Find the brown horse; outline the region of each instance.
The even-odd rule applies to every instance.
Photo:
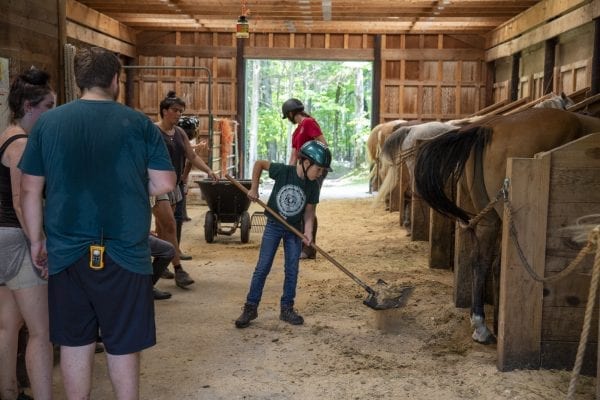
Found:
[[[440,136],[422,145],[417,155],[415,170],[415,182],[418,193],[436,211],[467,224],[472,214],[458,207],[444,192],[445,183],[450,179],[462,177],[463,187],[467,188],[474,212],[478,213],[495,198],[502,186],[506,173],[506,162],[509,157],[530,157],[539,152],[547,151],[593,132],[600,132],[600,119],[561,110],[540,108],[528,110],[508,116],[501,116],[486,121],[481,125],[472,125]],[[495,342],[495,337],[485,325],[484,306],[484,291],[486,276],[491,265],[499,266],[499,239],[501,230],[502,204],[497,203],[494,210],[486,214],[474,229],[475,241],[470,257],[473,276],[471,322],[474,332],[472,336],[475,341],[485,344]]]

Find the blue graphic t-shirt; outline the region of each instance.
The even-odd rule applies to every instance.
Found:
[[[319,201],[319,194],[320,190],[317,181],[304,180],[299,177],[294,166],[278,163],[270,163],[269,175],[275,182],[272,192],[268,201],[268,206],[279,213],[287,222],[296,228],[300,230],[306,204],[317,204]]]

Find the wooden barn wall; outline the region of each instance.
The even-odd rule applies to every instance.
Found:
[[[148,115],[155,121],[159,119],[159,104],[171,89],[186,102],[186,114],[197,115],[200,120],[200,133],[207,134],[209,109],[214,118],[223,118],[236,119],[236,40],[233,33],[167,32],[145,32],[138,35],[137,61],[133,64],[168,67],[164,69],[148,69],[132,70],[129,75],[132,80],[133,92],[130,104]],[[203,69],[167,69],[172,66],[185,67],[203,67],[210,70],[212,83],[211,88],[212,104],[209,108],[209,73]]]
[[[598,154],[600,143],[600,135],[592,135],[552,152],[551,163],[548,221],[546,232],[546,252],[545,275],[549,276],[563,270],[578,254],[583,244],[573,242],[571,238],[572,234],[566,227],[575,226],[579,217],[597,213],[600,202],[600,161]],[[589,290],[594,258],[593,254],[586,257],[573,273],[561,279],[545,283],[542,314],[542,368],[570,368],[575,357],[582,327]],[[598,311],[594,310],[584,365],[588,371],[593,370],[595,365],[598,330],[593,328],[598,326]]]
[[[60,74],[61,69],[60,32],[60,14],[59,9],[62,1],[32,0],[22,0],[18,1],[0,1],[0,58],[8,59],[8,73],[10,82],[18,74],[33,65],[48,72],[51,77],[51,84],[57,92],[58,98],[62,97]],[[4,93],[0,93],[0,131],[4,130],[7,122],[8,112],[5,108],[6,100]],[[3,74],[0,70],[0,79]]]
[[[396,119],[417,120],[423,121],[457,119],[474,113],[485,106],[485,93],[486,71],[484,63],[483,42],[474,37],[438,34],[402,35],[385,35],[382,40],[381,105],[380,122]]]
[[[551,91],[558,93],[563,92],[567,95],[591,86],[591,68],[593,52],[594,24],[588,23],[577,28],[561,34],[557,38],[553,85]],[[521,51],[519,70],[519,83],[518,94],[519,98],[527,97],[536,98],[540,97],[546,92],[543,87],[544,75],[544,58],[545,54],[544,41],[531,46]],[[512,56],[494,60],[495,71],[494,75],[493,96],[494,102],[508,99],[512,65]]]
[[[478,37],[466,35],[399,35],[382,35],[381,94],[381,121],[400,118],[409,119],[436,120],[457,118],[472,114],[483,106],[485,95],[485,71],[483,63],[483,41]],[[236,98],[236,62],[237,41],[232,33],[167,32],[144,32],[137,36],[137,65],[172,65],[205,66],[211,69],[214,82],[212,89],[214,116],[237,119]],[[243,44],[243,59],[301,59],[374,61],[374,36],[365,34],[318,34],[253,33]],[[207,112],[208,91],[206,73],[199,71],[171,70],[142,70],[134,77],[135,85],[133,105],[153,118],[157,118],[159,102],[169,90],[174,90],[188,102],[186,112],[205,116]],[[202,131],[208,125],[203,122]]]

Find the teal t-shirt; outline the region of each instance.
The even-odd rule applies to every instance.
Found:
[[[307,204],[317,204],[319,201],[319,194],[320,190],[317,181],[313,181],[302,179],[298,176],[295,166],[278,163],[270,163],[269,176],[275,181],[274,186],[268,201],[268,206],[279,213],[287,222],[296,228],[300,230],[305,208]]]
[[[76,100],[43,114],[31,132],[19,167],[25,174],[45,177],[44,226],[47,238],[47,248],[50,274],[55,274],[65,269],[89,252],[89,245],[102,242],[106,247],[106,253],[118,264],[129,271],[145,274],[152,273],[148,236],[151,218],[148,187],[148,169],[161,170],[174,170],[159,130],[146,115],[113,101]]]

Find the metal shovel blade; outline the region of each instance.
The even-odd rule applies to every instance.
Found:
[[[390,286],[383,280],[379,279],[377,282],[373,291],[369,291],[369,295],[363,302],[363,304],[375,310],[384,310],[403,307],[414,290],[414,286],[404,285],[406,286]]]

